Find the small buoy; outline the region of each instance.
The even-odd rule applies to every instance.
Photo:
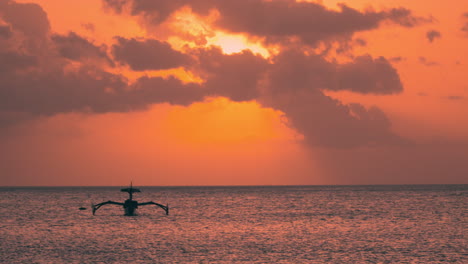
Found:
[[[82,207],[80,207],[79,210],[86,210],[88,208]]]

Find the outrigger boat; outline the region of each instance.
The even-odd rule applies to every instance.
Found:
[[[123,206],[124,210],[125,216],[134,216],[138,207],[139,206],[150,205],[154,205],[158,206],[163,209],[166,213],[167,216],[169,213],[169,207],[168,205],[164,205],[150,201],[151,202],[138,203],[138,201],[133,200],[133,193],[140,192],[142,192],[138,189],[132,187],[132,182],[130,186],[131,187],[121,189],[121,192],[125,192],[129,193],[129,199],[125,200],[125,202],[123,203],[116,202],[112,201],[108,201],[104,202],[94,205],[92,205],[92,212],[95,216],[95,212],[102,206],[107,204],[111,204]]]

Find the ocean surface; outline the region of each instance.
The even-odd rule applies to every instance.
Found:
[[[409,186],[295,186],[273,187],[139,187],[143,192],[134,194],[134,199],[140,202],[152,201],[170,205],[170,215],[166,216],[163,210],[155,206],[139,207],[137,216],[124,216],[121,206],[111,205],[102,206],[93,217],[90,204],[109,200],[123,202],[129,194],[120,192],[120,187],[82,187],[0,188],[0,263],[7,263],[447,263],[468,263],[467,241],[468,225],[468,185],[413,185]],[[84,206],[88,210],[78,210]]]

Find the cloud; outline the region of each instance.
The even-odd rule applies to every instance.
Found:
[[[49,31],[50,25],[48,20],[47,15],[43,9],[39,5],[31,3],[17,3],[13,1],[8,0],[4,0],[0,2],[0,14],[4,20],[12,25],[14,29],[19,30],[27,34],[32,36],[43,35]]]
[[[316,45],[319,41],[349,38],[356,32],[376,29],[384,22],[390,22],[406,27],[412,27],[424,23],[431,22],[432,18],[423,18],[414,16],[410,10],[403,8],[395,8],[382,11],[367,10],[362,12],[343,4],[339,4],[340,10],[328,9],[319,3],[311,2],[281,1],[248,0],[232,1],[197,0],[161,1],[130,0],[103,0],[106,6],[120,13],[127,11],[132,15],[143,16],[149,23],[159,24],[165,21],[174,12],[184,6],[190,6],[195,13],[206,14],[211,9],[217,9],[220,14],[219,19],[215,24],[221,29],[236,33],[246,33],[250,35],[264,38],[268,42],[280,43],[287,42],[294,38],[309,45]]]
[[[303,53],[289,50],[281,53],[275,59],[271,76],[274,89],[287,90],[294,90],[299,88],[331,90],[335,91],[346,90],[359,93],[368,94],[392,94],[401,92],[403,88],[397,72],[385,58],[381,57],[375,59],[368,55],[356,57],[353,61],[342,64],[326,61],[322,55],[304,55]]]
[[[452,96],[447,96],[444,98],[451,100],[457,101],[460,100],[464,100],[465,98],[464,96],[454,95],[450,95]]]
[[[23,54],[10,51],[11,52],[0,52],[0,75],[18,70],[29,68],[37,65],[37,61],[36,57]]]
[[[24,44],[27,49],[39,49],[47,37],[50,29],[50,24],[47,15],[39,5],[31,3],[18,3],[8,0],[0,1],[0,17],[10,26],[12,31],[20,33],[28,40]]]
[[[462,31],[466,33],[468,33],[468,12],[467,12],[463,14],[462,13],[463,25],[461,28],[461,32]]]
[[[378,107],[372,107],[368,109],[359,104],[352,104],[346,105],[336,100],[324,95],[322,91],[300,91],[293,96],[283,95],[276,97],[272,100],[271,106],[284,112],[288,121],[288,124],[304,136],[304,140],[307,145],[314,147],[341,148],[354,148],[364,146],[404,144],[407,142],[391,132],[390,122],[384,113]]]
[[[356,38],[354,41],[357,45],[362,46],[362,47],[367,46],[367,41],[364,39],[360,38]]]
[[[222,28],[237,33],[248,33],[248,34],[266,38],[268,42],[281,42],[288,38],[295,37],[299,38],[303,42],[314,46],[318,41],[341,37],[347,37],[358,31],[368,30],[377,28],[380,22],[388,17],[389,14],[370,12],[362,13],[345,5],[340,5],[341,11],[336,11],[327,9],[323,6],[315,3],[298,3],[290,1],[272,1],[268,2],[260,1],[229,1],[218,7],[221,13],[221,17],[217,24]]]
[[[436,66],[441,65],[439,63],[435,61],[431,61],[426,58],[427,57],[420,56],[418,59],[419,63],[423,64],[424,65],[429,67],[434,66]]]
[[[386,60],[382,58],[374,59],[369,56],[358,57],[353,62],[345,64],[339,64],[326,61],[323,57],[316,55],[305,55],[296,51],[285,51],[275,59],[271,69],[268,74],[267,91],[262,101],[264,105],[283,111],[289,125],[304,135],[304,139],[307,145],[338,148],[352,148],[360,146],[365,146],[385,144],[406,144],[407,142],[392,132],[390,122],[382,110],[376,107],[366,108],[359,104],[345,104],[324,94],[325,90],[348,90],[359,93],[388,94],[399,93],[403,88],[396,72]]]
[[[0,25],[0,38],[8,39],[9,38],[12,36],[12,32],[9,26],[5,25]]]
[[[107,62],[112,65],[113,63],[107,54],[106,50],[106,46],[97,46],[93,44],[84,38],[78,35],[74,31],[67,34],[69,35],[63,35],[55,34],[51,36],[51,40],[54,42],[57,47],[59,54],[65,58],[73,60],[78,61],[85,59],[101,59]]]
[[[107,47],[95,45],[72,31],[66,35],[50,34],[47,18],[44,12],[38,5],[10,3],[14,7],[2,9],[1,18],[11,27],[13,35],[37,29],[43,29],[40,35],[25,35],[21,38],[4,42],[5,47],[0,53],[0,112],[4,126],[10,124],[16,120],[24,120],[24,115],[29,117],[74,112],[92,112],[96,113],[113,112],[124,112],[144,109],[151,104],[160,103],[168,103],[185,105],[202,100],[207,91],[202,89],[196,84],[185,84],[176,78],[144,77],[139,79],[131,86],[125,77],[106,71],[103,65],[92,63],[96,60],[103,60],[110,64],[114,63],[107,53]],[[117,61],[128,64],[135,69],[159,69],[179,66],[189,62],[188,56],[174,50],[167,43],[154,40],[138,41],[134,39],[117,38],[118,43],[112,47]],[[30,17],[37,18],[40,26],[30,23],[9,19],[5,10],[11,15],[26,12]],[[41,46],[29,46],[24,44],[35,42],[37,38],[41,39]],[[70,61],[79,61],[78,66]]]
[[[278,143],[277,161],[283,161],[289,144],[301,149],[300,158],[305,157],[302,151],[312,152],[315,156],[313,161],[304,158],[304,163],[317,162],[330,184],[460,183],[468,173],[466,144],[445,142],[419,143],[408,140],[395,133],[390,119],[381,108],[357,103],[345,103],[331,96],[341,92],[383,96],[401,93],[404,89],[398,72],[391,64],[403,61],[403,57],[388,58],[366,55],[354,56],[351,52],[339,55],[340,61],[333,57],[334,53],[320,53],[310,48],[323,42],[336,41],[340,43],[324,43],[325,47],[337,44],[345,52],[358,45],[366,45],[365,41],[356,37],[355,32],[375,29],[385,24],[412,27],[432,20],[416,17],[405,8],[360,11],[343,5],[337,10],[328,9],[320,4],[291,1],[276,1],[146,0],[104,0],[117,12],[129,12],[147,23],[163,23],[177,10],[186,5],[199,15],[207,14],[211,8],[217,8],[221,17],[212,25],[226,32],[238,32],[282,46],[266,58],[247,50],[225,55],[220,48],[185,48],[183,52],[175,50],[165,41],[153,39],[116,37],[113,46],[105,46],[72,32],[61,34],[51,32],[47,15],[37,4],[21,4],[8,0],[0,0],[0,129],[0,141],[8,146],[1,153],[23,161],[35,160],[36,165],[28,166],[27,173],[43,169],[44,161],[56,164],[58,157],[79,145],[75,138],[60,140],[49,130],[41,133],[31,129],[33,122],[47,128],[63,126],[67,128],[64,134],[77,133],[72,123],[104,131],[102,137],[86,133],[90,140],[78,157],[100,168],[87,171],[86,175],[101,175],[102,161],[109,161],[107,147],[125,138],[107,138],[108,122],[118,128],[123,126],[130,127],[129,132],[140,133],[155,117],[149,112],[131,114],[98,115],[101,113],[113,113],[145,110],[154,104],[166,104],[188,106],[196,102],[205,102],[206,98],[222,96],[234,101],[253,101],[284,115],[282,121],[302,136],[295,138],[307,148],[290,141]],[[135,71],[160,70],[181,67],[203,81],[196,83],[186,83],[174,77],[144,76],[131,82],[118,73],[118,68],[108,67],[114,64],[124,65]],[[141,145],[127,144],[142,153],[142,157],[130,158],[130,166],[157,146],[142,137]],[[38,146],[61,149],[57,157],[39,157],[31,150]],[[305,184],[315,183],[308,175],[319,173],[295,165],[285,164],[288,170],[295,166]],[[3,163],[4,167],[13,175],[24,176],[22,163]],[[447,93],[441,100],[452,100],[453,104],[465,104],[467,96]],[[65,157],[63,171],[69,171],[79,163]],[[419,62],[429,67],[439,64],[421,56]],[[128,119],[141,119],[142,126],[134,128]],[[89,147],[106,150],[99,154],[89,155]],[[47,174],[59,178],[63,176],[47,169],[38,179]],[[180,164],[180,154],[191,147],[175,153],[174,164]],[[154,156],[145,166],[153,171]],[[165,126],[158,123],[152,130],[163,131]],[[212,167],[212,156],[201,166]],[[18,131],[30,130],[27,136],[19,136]],[[275,151],[269,145],[264,152],[270,154]],[[245,155],[245,146],[234,155]],[[435,34],[427,40],[434,41],[441,36]],[[83,121],[81,113],[86,113],[88,121]],[[125,157],[117,157],[119,162],[129,160]],[[189,162],[195,152],[188,151]],[[435,96],[419,92],[417,96]],[[197,159],[193,168],[201,167]],[[24,159],[22,152],[32,154]],[[175,136],[171,141],[181,143]],[[76,111],[79,118],[71,118]],[[96,123],[106,123],[97,128]],[[185,110],[193,111],[193,105]],[[140,76],[146,73],[132,73]],[[103,137],[110,140],[103,143]],[[233,161],[230,156],[224,160]],[[257,145],[249,145],[253,150]]]
[[[385,12],[389,13],[389,15],[388,19],[393,22],[405,27],[414,27],[423,24],[431,23],[435,21],[436,20],[435,18],[431,16],[427,17],[423,17],[415,16],[413,15],[411,10],[405,8],[399,7],[401,8],[394,8],[387,11]]]
[[[178,79],[171,77],[164,79],[160,77],[141,77],[131,88],[131,92],[124,94],[124,102],[127,101],[131,102],[134,106],[134,108],[138,108],[145,107],[151,104],[160,103],[169,103],[175,105],[184,105],[186,106],[198,101],[202,101],[206,95],[206,91],[198,84],[190,83],[184,84]]]
[[[396,69],[383,57],[373,59],[370,55],[357,57],[353,62],[341,65],[338,68],[338,89],[348,90],[361,93],[384,94],[391,94],[403,91],[403,87]]]
[[[0,81],[0,111],[17,112],[24,112],[39,115],[49,115],[66,112],[81,111],[92,111],[101,112],[105,111],[118,110],[118,95],[124,90],[125,82],[118,76],[113,75],[94,68],[81,68],[77,71],[65,72],[66,71],[55,69],[49,69],[45,72],[39,71],[34,71],[23,73],[12,73],[7,76],[3,75]],[[110,87],[121,92],[116,94],[114,93],[106,92],[106,87]]]
[[[9,1],[0,3],[2,7],[0,16],[11,28],[13,34],[19,34],[23,37],[9,39],[3,42],[4,47],[0,53],[0,113],[4,118],[2,124],[12,124],[15,119],[24,120],[24,116],[32,116],[51,115],[70,112],[122,112],[143,109],[149,105],[155,103],[163,102],[187,104],[196,100],[201,100],[202,95],[190,93],[189,89],[196,89],[195,85],[186,85],[177,79],[147,78],[140,79],[133,85],[129,85],[127,80],[122,75],[107,72],[103,66],[93,62],[97,60],[104,60],[109,63],[113,62],[107,55],[107,48],[103,46],[98,46],[73,32],[63,35],[50,33],[46,14],[38,5],[26,4],[19,4]],[[10,19],[14,14],[22,18],[21,14],[28,14],[27,18],[37,18],[37,23],[27,23],[16,18]],[[43,30],[34,34],[22,34],[32,30]],[[40,39],[41,45],[28,45]],[[78,65],[70,62],[70,60],[82,62]]]
[[[16,120],[24,120],[24,116],[30,117],[73,112],[91,112],[95,113],[114,112],[123,112],[144,109],[151,104],[165,102],[185,105],[203,98],[198,86],[193,84],[184,84],[179,80],[172,78],[141,78],[131,86],[126,78],[118,74],[107,72],[105,66],[95,62],[104,61],[112,66],[113,60],[107,54],[108,50],[107,46],[98,46],[73,32],[63,35],[49,33],[50,26],[46,14],[38,4],[21,4],[10,1],[1,1],[0,18],[8,25],[15,37],[2,42],[3,47],[0,53],[0,112],[4,125],[12,124]],[[178,66],[187,56],[172,50],[168,44],[151,40],[139,42],[133,39],[117,38],[119,43],[113,46],[119,62],[129,63],[137,69],[148,67],[167,67]],[[127,50],[136,56],[128,59]],[[138,65],[145,56],[147,60]]]
[[[395,56],[397,57],[392,57],[388,59],[388,61],[396,63],[401,62],[405,60],[406,60],[406,58],[401,56]]]
[[[131,69],[136,71],[153,70],[158,70],[174,68],[185,66],[190,62],[190,57],[180,52],[175,50],[166,42],[159,41],[154,39],[136,40],[138,39],[128,39],[120,37],[116,37],[117,42],[118,43],[112,46],[112,53],[116,61],[120,62],[120,63],[129,65]]]
[[[93,32],[94,32],[96,28],[94,24],[92,23],[82,23],[81,26],[88,31]]]
[[[96,45],[72,31],[66,35],[52,34],[47,31],[42,33],[43,44],[25,50],[17,48],[21,43],[8,42],[8,53],[2,53],[4,63],[0,62],[0,112],[15,117],[11,113],[22,113],[35,116],[72,112],[102,113],[107,112],[124,112],[145,109],[151,104],[164,103],[187,105],[211,96],[222,96],[234,101],[258,100],[264,106],[283,111],[288,124],[304,135],[304,140],[308,145],[339,148],[350,148],[386,144],[406,144],[407,142],[394,134],[389,120],[381,109],[375,107],[367,108],[359,104],[345,104],[326,95],[326,91],[350,91],[355,93],[384,95],[399,93],[403,88],[397,72],[386,58],[366,55],[351,58],[346,64],[325,58],[323,54],[306,53],[299,45],[293,50],[285,49],[267,59],[248,51],[226,55],[218,48],[188,49],[185,54],[175,50],[166,42],[153,39],[130,39],[116,36],[116,43],[110,48],[111,58],[107,54],[107,47]],[[323,34],[333,35],[342,32],[351,32],[375,26],[386,17],[400,17],[406,15],[369,11],[365,14],[342,5],[341,11],[333,11],[316,4],[288,2],[276,3],[253,1],[243,3],[216,3],[222,12],[229,12],[228,8],[251,6],[266,11],[271,9],[272,14],[279,13],[281,8],[289,8],[279,19],[291,19],[291,24],[298,23],[293,14],[308,20],[306,14],[314,14],[317,21],[324,20]],[[93,63],[97,60],[114,61],[127,65],[135,71],[168,69],[178,67],[184,67],[203,79],[203,83],[185,83],[175,78],[143,77],[130,84],[124,76],[106,71],[102,65]],[[293,34],[308,34],[305,29],[291,32],[289,23],[285,24],[284,32],[267,23],[262,32],[274,36]],[[327,25],[333,16],[339,23],[347,24],[349,18],[357,23],[347,25]],[[35,36],[24,35],[24,43],[34,42]],[[274,22],[269,14],[259,19]],[[14,34],[23,30],[11,25]],[[148,0],[148,7],[161,8]],[[18,4],[18,9],[31,7]],[[239,10],[232,10],[234,15],[240,15]],[[43,10],[34,8],[39,14],[43,14]],[[80,61],[78,66],[70,61]],[[164,0],[161,5],[170,5]],[[255,35],[255,30],[249,29]]]
[[[440,32],[435,30],[431,30],[426,33],[426,37],[431,44],[435,39],[440,38],[442,37],[440,36],[442,36]]]
[[[148,1],[146,0],[102,0],[105,7],[113,10],[119,13],[127,12],[134,16],[141,15],[150,22],[155,24],[159,24],[165,21],[172,13],[181,8],[188,5],[197,13],[205,14],[212,8],[221,1],[213,0],[177,0],[173,1],[157,0]]]
[[[157,103],[167,103],[183,105],[187,105],[203,99],[204,93],[197,84],[184,84],[179,80],[171,77],[166,79],[159,77],[144,77],[137,80],[133,85],[129,86],[126,80],[121,76],[113,74],[94,68],[82,67],[77,71],[67,72],[59,71],[47,73],[39,72],[35,74],[21,75],[15,75],[8,79],[1,77],[0,86],[0,112],[11,112],[30,113],[34,115],[52,115],[60,113],[75,112],[101,113],[110,112],[125,112],[146,109],[149,105]]]
[[[207,91],[208,95],[215,96],[222,96],[227,97],[234,101],[249,101],[258,98],[260,94],[260,83],[269,66],[269,62],[259,55],[255,55],[250,51],[245,50],[239,53],[228,55],[223,54],[220,48],[210,48],[208,49],[201,49],[193,53],[197,58],[198,64],[194,66],[193,71],[204,77],[206,79],[204,86]]]
[[[334,78],[337,70],[335,65],[327,61],[323,56],[316,54],[306,56],[304,53],[297,50],[285,50],[276,56],[273,60],[273,64],[269,73],[269,83],[268,92],[272,94],[272,95],[284,93],[289,93],[294,94],[296,91],[304,89],[330,89],[337,90],[336,86],[336,82]]]

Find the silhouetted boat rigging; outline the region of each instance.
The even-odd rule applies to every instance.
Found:
[[[141,192],[138,188],[133,188],[131,183],[130,188],[125,188],[121,189],[121,192],[125,192],[129,193],[129,199],[128,199],[123,203],[116,202],[112,201],[108,201],[104,202],[94,205],[92,205],[92,210],[94,216],[95,212],[102,206],[108,204],[120,205],[124,207],[125,216],[131,216],[135,215],[136,210],[139,206],[150,205],[154,205],[158,206],[163,209],[166,213],[167,216],[169,213],[169,207],[167,204],[166,206],[161,204],[150,201],[151,202],[138,203],[138,201],[133,200],[133,193],[137,192]]]

